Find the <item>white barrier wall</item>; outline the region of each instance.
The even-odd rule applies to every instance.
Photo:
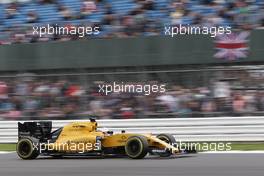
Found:
[[[115,133],[119,133],[123,128],[126,132],[141,133],[151,133],[155,134],[164,133],[169,133],[173,134],[176,138],[176,140],[187,141],[264,141],[264,117],[216,117],[214,118],[181,118],[147,119],[114,120],[97,120],[100,128],[106,128],[115,132]],[[17,140],[17,121],[0,121],[0,143],[15,143]],[[55,129],[73,121],[74,120],[69,120],[65,121],[53,121],[53,129]],[[83,120],[77,120],[80,121],[85,121]]]

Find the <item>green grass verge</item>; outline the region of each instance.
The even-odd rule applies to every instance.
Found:
[[[231,146],[232,150],[241,150],[245,151],[260,150],[264,150],[264,143],[232,143]],[[0,144],[0,151],[15,151],[16,149],[16,144]],[[200,144],[202,144],[201,142]]]
[[[0,151],[15,151],[16,149],[16,144],[0,144]]]
[[[264,143],[245,143],[243,144],[236,143],[232,144],[232,150],[243,150],[247,151],[254,150],[264,150]]]
[[[189,146],[193,146],[195,145],[196,150],[201,152],[206,151],[226,151],[235,150],[246,151],[263,150],[264,152],[264,143],[256,142],[249,143],[243,142],[231,142],[225,143],[227,142],[222,143],[216,142],[201,142],[197,143],[189,143]]]

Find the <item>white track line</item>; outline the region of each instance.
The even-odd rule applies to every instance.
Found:
[[[13,151],[0,151],[0,154],[3,154],[14,153]]]

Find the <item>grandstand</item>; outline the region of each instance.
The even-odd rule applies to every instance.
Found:
[[[197,25],[197,23],[211,25],[215,25],[239,27],[243,24],[255,28],[263,25],[263,17],[262,13],[263,9],[263,1],[257,0],[248,2],[244,1],[238,1],[231,3],[229,1],[219,0],[214,1],[208,0],[192,0],[184,1],[162,0],[99,0],[95,1],[87,0],[83,1],[79,0],[41,0],[39,1],[24,1],[15,3],[11,3],[0,4],[0,26],[1,36],[0,40],[2,44],[29,42],[33,42],[32,37],[29,33],[32,29],[32,26],[42,26],[46,24],[73,25],[96,25],[100,26],[101,32],[97,37],[101,37],[116,36],[120,37],[138,35],[158,35],[163,34],[163,27],[166,25],[173,25],[182,24]],[[129,18],[133,27],[129,26],[125,26],[124,18]],[[48,40],[56,40],[56,38],[50,36]],[[17,37],[20,38],[20,41],[13,39]],[[121,36],[119,33],[123,33]]]
[[[83,0],[22,0],[12,4],[7,0],[2,0],[0,6],[0,44],[10,44],[0,47],[0,120],[25,119],[61,119],[84,118],[88,115],[95,115],[101,118],[126,118],[227,116],[264,115],[263,57],[263,30],[257,30],[264,26],[264,4],[262,0],[237,0],[233,1],[217,0]],[[184,35],[173,38],[164,37],[164,25],[176,26],[180,24],[199,26],[231,26],[234,33],[230,38],[226,37],[223,41],[203,35]],[[59,36],[49,34],[42,37],[33,35],[32,28],[36,26],[44,26],[48,24],[63,26],[100,26],[100,35],[80,37],[63,35]],[[166,93],[154,93],[147,96],[143,93],[111,93],[107,96],[98,92],[98,84],[109,84],[114,82],[128,84],[159,84],[166,84]],[[241,48],[221,48],[229,53],[220,59],[214,56],[221,50],[216,45],[222,42],[224,47],[232,41],[238,42],[233,45]],[[97,37],[101,40],[83,40]],[[79,41],[64,42],[71,40]]]

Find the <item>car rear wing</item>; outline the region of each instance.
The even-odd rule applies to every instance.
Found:
[[[36,122],[23,122],[25,123],[18,122],[18,137],[19,139],[25,137],[33,137],[39,139],[40,141],[44,141],[50,139],[51,135],[52,126],[52,122],[50,121],[40,121]]]

